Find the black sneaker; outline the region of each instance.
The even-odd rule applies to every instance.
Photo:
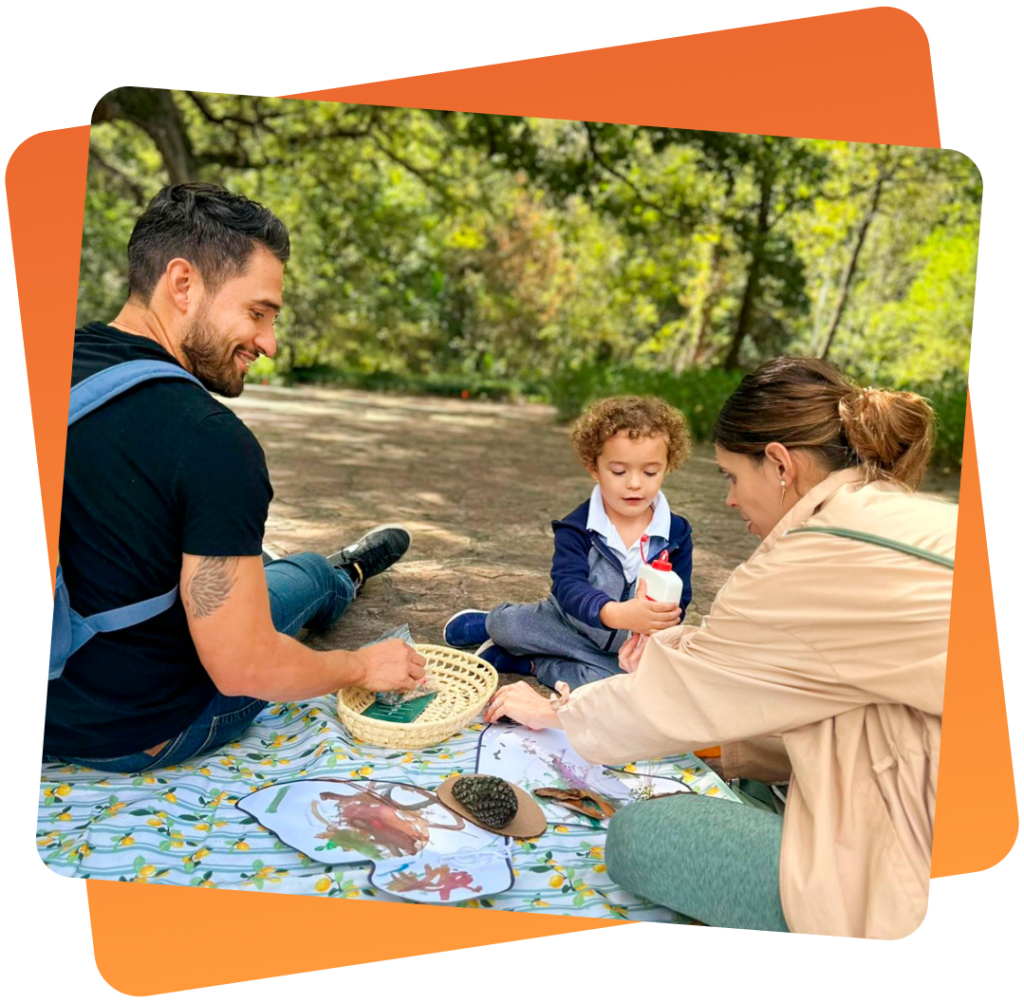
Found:
[[[402,527],[395,525],[387,525],[373,528],[355,543],[332,555],[328,559],[334,567],[346,571],[354,581],[358,592],[368,579],[381,573],[396,563],[408,550],[411,540],[410,534]]]

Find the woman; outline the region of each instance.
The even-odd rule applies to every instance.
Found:
[[[594,763],[619,763],[721,745],[724,775],[791,781],[784,818],[721,799],[683,796],[653,800],[624,809],[611,821],[605,854],[611,878],[632,892],[714,925],[886,938],[904,937],[921,924],[927,905],[957,507],[914,496],[934,442],[934,415],[926,401],[913,394],[857,388],[832,366],[816,359],[781,358],[748,375],[725,404],[714,431],[718,463],[729,484],[727,502],[763,542],[732,575],[699,627],[679,627],[627,642],[620,657],[627,673],[546,700],[522,682],[498,691],[485,719],[507,716],[532,728],[561,727],[578,753]]]

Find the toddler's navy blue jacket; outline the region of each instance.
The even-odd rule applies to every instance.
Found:
[[[634,593],[634,585],[625,581],[621,560],[603,541],[596,531],[586,529],[590,503],[588,499],[564,519],[552,522],[555,539],[555,546],[552,570],[553,594],[563,612],[581,624],[602,631],[606,630],[600,619],[600,611],[608,601],[627,601]],[[653,536],[643,550],[648,561],[655,560],[666,548],[673,569],[683,582],[683,591],[680,603],[684,615],[692,596],[692,530],[686,519],[673,513],[670,519],[670,535],[668,540]]]

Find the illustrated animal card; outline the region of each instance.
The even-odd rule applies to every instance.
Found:
[[[446,808],[432,792],[403,783],[319,778],[267,786],[240,799],[236,806],[277,835],[279,839],[321,864],[373,863],[370,883],[379,889],[399,897],[428,902],[455,902],[508,890],[513,880],[508,839],[484,830]]]
[[[508,890],[514,882],[511,858],[507,852],[493,848],[474,851],[461,850],[451,854],[438,854],[428,849],[414,859],[394,859],[375,866],[370,878],[371,885],[380,890],[409,900],[436,904],[455,903]]]

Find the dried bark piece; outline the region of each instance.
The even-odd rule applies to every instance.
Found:
[[[539,788],[532,792],[535,796],[547,798],[558,801],[563,807],[598,820],[611,818],[615,813],[615,807],[595,793],[584,789],[576,788]]]

